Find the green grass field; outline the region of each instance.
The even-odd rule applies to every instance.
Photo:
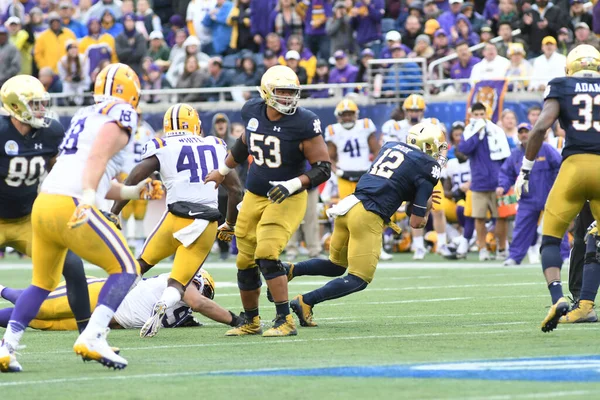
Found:
[[[228,327],[200,319],[206,325],[200,328],[162,329],[156,338],[141,340],[137,331],[111,331],[110,344],[120,347],[130,364],[124,371],[112,371],[94,363],[84,364],[71,350],[77,333],[28,331],[22,343],[28,347],[18,356],[25,372],[0,375],[0,399],[46,399],[83,398],[120,399],[175,398],[195,395],[204,399],[350,399],[465,399],[598,398],[600,391],[600,357],[518,362],[513,365],[475,364],[442,367],[434,364],[444,362],[504,360],[508,358],[527,358],[599,355],[598,324],[563,326],[548,335],[538,329],[550,301],[539,267],[526,266],[506,268],[497,263],[445,262],[433,255],[419,265],[405,255],[396,257],[393,262],[381,263],[373,283],[360,293],[320,305],[314,310],[318,328],[300,328],[297,337],[279,339],[256,337],[233,338],[223,336]],[[216,302],[239,313],[241,307],[235,284],[235,266],[231,263],[217,265],[210,262],[209,269],[217,283]],[[25,288],[30,278],[29,262],[11,259],[0,264],[0,284]],[[327,278],[305,277],[290,282],[290,296],[307,291],[325,282]],[[261,312],[264,326],[274,317],[274,308],[263,295]],[[89,275],[103,276],[99,269],[90,269]],[[167,264],[158,266],[161,273],[167,271]],[[2,300],[0,307],[9,307],[8,302]],[[410,364],[430,364],[414,367]],[[330,370],[325,367],[343,367]]]

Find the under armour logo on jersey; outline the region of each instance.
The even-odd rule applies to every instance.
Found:
[[[273,129],[273,131],[280,132],[281,130],[281,128],[277,126],[274,126]]]
[[[432,168],[431,175],[436,179],[440,179],[441,175],[441,168],[438,166],[433,166]]]
[[[315,119],[313,123],[313,128],[315,133],[322,133],[321,124],[320,120],[319,119]]]
[[[37,150],[41,150],[43,148],[43,144],[41,143],[38,143],[34,144],[34,149]]]

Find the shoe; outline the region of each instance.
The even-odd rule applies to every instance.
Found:
[[[383,261],[388,261],[392,259],[393,257],[394,256],[388,253],[382,248],[381,251],[380,256],[380,260]]]
[[[16,358],[16,350],[17,349],[3,340],[0,344],[0,372],[21,372],[22,368]]]
[[[503,266],[514,266],[519,264],[513,259],[509,258],[504,261]]]
[[[542,332],[549,332],[555,329],[557,326],[559,319],[568,312],[569,308],[569,304],[567,300],[562,296],[556,303],[551,306],[549,312],[545,318],[542,322],[541,327]]]
[[[111,347],[111,349],[115,354],[119,355],[120,353],[120,348],[116,347]],[[82,360],[83,360],[85,364],[85,362],[94,361],[93,359],[82,356]]]
[[[166,304],[162,301],[158,301],[154,306],[153,312],[151,316],[144,324],[140,331],[140,338],[150,337],[154,337],[157,333],[161,326],[162,320],[166,312],[167,308]]]
[[[293,274],[294,264],[292,263],[288,263],[282,262],[283,267],[285,268],[288,281],[289,282],[294,278]],[[268,301],[272,303],[274,302],[274,300],[270,291],[268,287],[267,286],[266,294]]]
[[[459,259],[466,258],[467,254],[469,251],[469,241],[465,238],[461,236],[459,239],[458,245],[456,251],[456,258]]]
[[[313,314],[312,309],[313,307],[305,303],[302,295],[298,295],[290,302],[290,306],[298,318],[301,326],[306,327],[314,327],[318,326],[313,320]]]
[[[423,248],[416,248],[412,258],[414,260],[423,260],[425,257],[427,251]]]
[[[504,260],[506,259],[508,255],[506,250],[501,250],[503,251],[498,251],[496,255],[495,259],[500,260]]]
[[[259,316],[255,316],[251,321],[246,317],[244,313],[241,313],[240,316],[244,321],[234,328],[227,331],[225,335],[228,336],[234,336],[255,335],[262,334],[261,324]]]
[[[293,336],[297,335],[295,323],[293,318],[291,314],[285,316],[281,315],[277,315],[274,321],[273,327],[264,332],[262,336],[265,337],[274,337]]]
[[[537,246],[532,246],[529,248],[527,253],[529,262],[531,264],[539,264],[540,262],[540,257],[539,246],[535,245]]]
[[[487,249],[483,248],[479,250],[479,261],[486,261],[491,260],[491,258],[489,253]]]
[[[570,311],[559,319],[559,323],[576,323],[597,322],[598,318],[596,312],[594,308],[594,302],[587,300],[581,300],[575,303]]]
[[[75,353],[85,359],[94,360],[107,367],[117,369],[124,369],[128,364],[127,360],[116,354],[106,341],[106,338],[111,329],[107,328],[105,330],[93,335],[86,334],[85,331],[79,336],[73,347]]]
[[[444,257],[448,257],[452,255],[452,253],[448,247],[448,245],[446,244],[441,244],[443,245],[439,246],[436,252],[438,254]]]

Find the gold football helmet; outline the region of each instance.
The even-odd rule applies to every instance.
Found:
[[[4,83],[0,89],[0,95],[3,109],[12,117],[23,123],[27,124],[35,128],[44,128],[49,126],[51,122],[48,109],[50,102],[50,98],[43,85],[37,78],[27,75],[18,75],[11,78]]]
[[[295,113],[301,90],[299,81],[295,72],[287,66],[277,65],[270,68],[263,74],[259,91],[261,96],[267,105],[273,108],[282,114],[291,115]]]
[[[201,136],[201,122],[198,113],[191,105],[180,103],[170,107],[165,113],[163,123],[163,128],[165,135],[169,136],[174,135],[191,134]]]
[[[583,44],[576,47],[567,54],[566,65],[565,71],[567,76],[581,76],[600,77],[600,53],[594,46]]]
[[[348,99],[344,99],[338,103],[335,109],[334,113],[337,118],[339,123],[346,129],[352,129],[357,121],[359,114],[359,110],[357,104],[352,100]]]
[[[127,65],[119,63],[107,65],[99,74],[96,79],[94,87],[94,100],[98,103],[109,100],[119,100],[124,101],[130,104],[135,108],[137,107],[140,99],[140,93],[141,87],[139,78],[135,72]]]
[[[210,299],[214,299],[215,293],[215,284],[214,280],[210,274],[202,267],[199,272],[194,276],[193,281],[197,286],[198,288],[202,287],[202,295]]]
[[[418,94],[412,94],[407,97],[403,103],[403,109],[406,114],[406,118],[413,124],[417,124],[423,119],[426,106],[426,104],[423,96]]]
[[[427,123],[420,123],[410,128],[406,140],[408,144],[415,146],[420,150],[436,159],[443,167],[448,159],[441,153],[448,149],[448,146],[445,140],[445,135],[438,125]]]

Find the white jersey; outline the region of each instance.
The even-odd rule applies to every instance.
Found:
[[[468,160],[466,162],[460,163],[458,159],[454,158],[448,161],[444,170],[444,177],[451,179],[452,185],[452,191],[455,191],[462,184],[470,181],[471,177],[470,164]]]
[[[83,193],[82,181],[84,169],[89,155],[102,126],[107,123],[114,122],[129,133],[131,141],[137,130],[137,114],[131,104],[115,101],[106,101],[82,109],[73,116],[70,126],[60,147],[61,153],[51,171],[42,184],[41,192],[64,195],[81,198]],[[96,192],[96,201],[99,205],[104,202],[105,197],[111,186],[111,180],[119,174],[127,156],[128,147],[127,146],[109,160]]]
[[[218,204],[218,191],[213,183],[203,184],[204,180],[207,174],[220,166],[224,162],[227,155],[227,149],[224,141],[213,136],[207,137],[202,137],[190,134],[168,136],[164,138],[155,138],[145,144],[142,153],[142,160],[156,155],[160,163],[160,173],[167,192],[166,203],[170,204],[180,201],[195,203],[217,208]]]
[[[155,137],[156,134],[153,128],[145,121],[138,128],[137,132],[134,137],[134,140],[130,141],[126,158],[125,163],[121,172],[122,172],[128,175],[131,171],[141,160],[142,153],[144,144]]]
[[[369,118],[357,120],[352,129],[346,129],[339,123],[327,126],[325,133],[325,140],[336,145],[338,158],[337,167],[345,171],[364,171],[368,170],[371,164],[370,158],[369,137],[377,130],[374,124]]]
[[[126,329],[130,329],[141,328],[147,320],[152,314],[154,305],[161,297],[168,284],[169,274],[165,273],[154,277],[141,280],[126,296],[114,315],[115,321],[121,326]],[[190,307],[183,301],[179,301],[172,307],[168,308],[162,320],[162,327],[175,327],[185,319],[192,311]],[[201,281],[200,293],[202,293],[204,283]]]
[[[417,124],[412,124],[406,119],[399,121],[392,119],[384,123],[382,127],[383,139],[384,144],[391,141],[403,142],[404,143],[406,142],[406,138],[411,127]],[[424,118],[419,122],[422,123],[441,124],[437,118]]]

